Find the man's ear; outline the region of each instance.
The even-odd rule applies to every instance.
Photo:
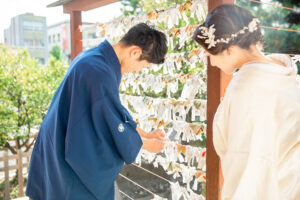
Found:
[[[130,56],[134,57],[135,59],[139,59],[142,54],[142,49],[140,47],[136,46],[131,46],[129,50]]]

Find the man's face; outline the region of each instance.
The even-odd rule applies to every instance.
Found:
[[[130,72],[138,72],[142,70],[143,68],[147,68],[151,66],[152,64],[145,60],[143,60],[137,59],[139,60],[134,60],[131,65],[131,69],[132,71]]]
[[[142,70],[143,68],[147,68],[151,66],[152,64],[145,60],[140,60],[140,56],[142,55],[142,50],[138,47],[134,48],[130,48],[129,47],[127,56],[128,55],[121,64],[121,72],[122,74],[134,72],[138,72]]]

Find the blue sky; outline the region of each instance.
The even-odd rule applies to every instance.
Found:
[[[10,19],[15,16],[25,13],[29,12],[39,16],[47,16],[47,25],[54,24],[64,20],[69,19],[69,14],[63,14],[62,6],[57,7],[53,8],[47,8],[46,6],[53,2],[58,0],[16,0],[2,1],[0,4],[0,17],[1,21],[0,26],[0,43],[3,42],[3,35],[4,29],[8,28],[10,24]],[[118,2],[109,5],[88,11],[82,13],[82,20],[86,22],[97,22],[101,23],[109,21],[116,17],[120,16],[122,14],[120,10],[122,6],[120,2]]]

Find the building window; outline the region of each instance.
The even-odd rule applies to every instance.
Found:
[[[40,40],[24,40],[24,46],[30,48],[37,48],[41,47],[41,45]]]
[[[45,59],[44,58],[40,58],[39,61],[41,64],[45,64]]]
[[[29,30],[42,30],[44,29],[44,25],[43,22],[29,21],[23,21],[23,23],[24,29]]]
[[[60,42],[60,34],[57,34],[57,41]]]
[[[29,40],[24,40],[24,45],[25,47],[29,47]]]
[[[97,38],[96,33],[89,33],[88,36],[89,39],[92,38],[94,39]]]
[[[51,36],[48,36],[48,41],[50,45],[51,42]]]

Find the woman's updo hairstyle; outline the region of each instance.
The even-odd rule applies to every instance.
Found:
[[[261,30],[259,25],[259,21],[247,10],[238,6],[231,4],[224,4],[217,7],[209,13],[207,17],[205,22],[198,27],[194,33],[193,38],[196,42],[200,44],[203,48],[211,54],[216,55],[227,49],[232,45],[236,45],[243,49],[249,49],[250,46],[254,44],[255,45],[261,42],[262,38]],[[208,38],[203,29],[213,32],[214,37],[214,41],[220,40],[214,44],[216,45],[209,45]],[[244,28],[249,26],[250,23],[252,28]],[[228,43],[224,42],[224,40],[228,40]],[[209,29],[215,29],[214,32]]]

